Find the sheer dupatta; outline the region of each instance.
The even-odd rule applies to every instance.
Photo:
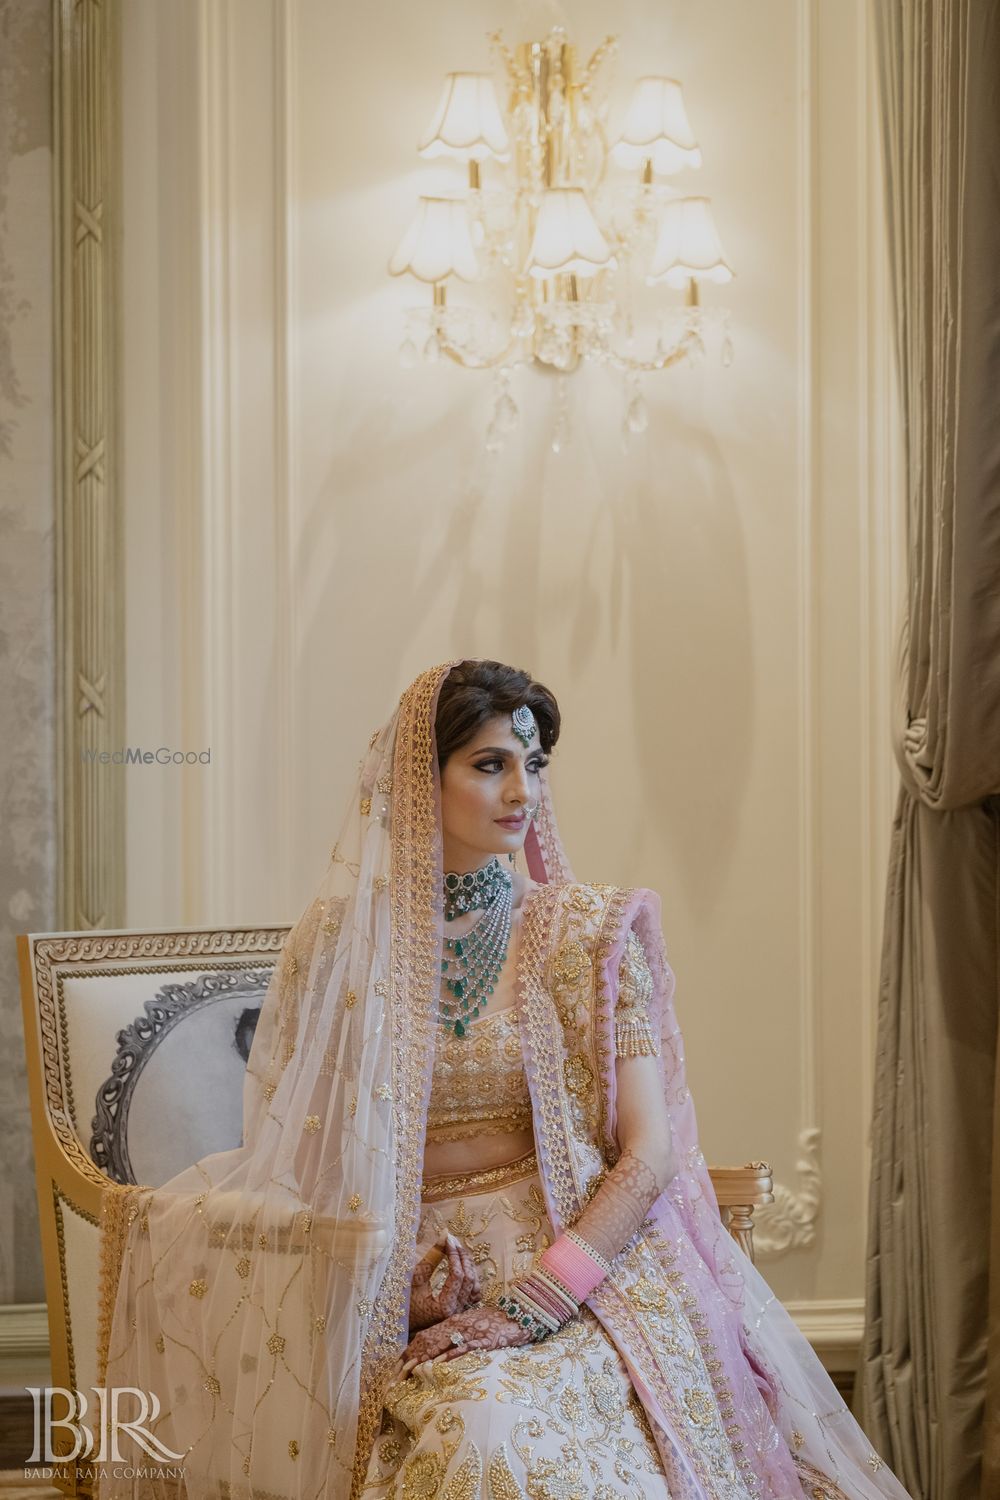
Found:
[[[438,771],[433,729],[438,692],[451,663],[424,673],[404,694],[395,715],[372,738],[322,889],[288,937],[263,1003],[245,1077],[243,1146],[204,1159],[154,1191],[108,1189],[102,1230],[106,1385],[136,1387],[158,1397],[162,1414],[148,1425],[179,1461],[161,1468],[140,1454],[126,1454],[132,1472],[109,1468],[99,1477],[102,1495],[274,1496],[342,1500],[359,1492],[381,1413],[388,1369],[407,1337],[409,1288],[419,1210],[420,1180],[440,978],[442,877]]]

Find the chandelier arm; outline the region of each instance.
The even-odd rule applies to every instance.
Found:
[[[596,49],[586,64],[580,84],[581,90],[585,91],[589,89],[597,72],[604,62],[617,51],[618,41],[616,37],[608,35]]]
[[[441,329],[437,329],[437,337],[441,352],[463,368],[468,370],[493,369],[511,361],[510,357],[521,341],[519,336],[513,336],[505,347],[495,355],[481,358],[471,357],[458,345],[451,342]]]
[[[488,35],[488,39],[494,51],[503,63],[506,69],[510,80],[517,88],[523,88],[531,82],[528,75],[504,41],[500,29]]]
[[[650,360],[638,360],[608,349],[605,356],[605,362],[620,373],[655,373],[669,368],[678,363],[686,357],[690,347],[697,342],[697,334],[686,333],[674,348],[668,351],[663,355]]]

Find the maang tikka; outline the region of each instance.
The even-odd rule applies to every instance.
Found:
[[[529,746],[537,731],[537,723],[531,708],[527,705],[522,705],[513,711],[511,723],[512,731],[525,747]]]

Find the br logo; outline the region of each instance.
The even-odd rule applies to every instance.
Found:
[[[166,1447],[145,1424],[155,1422],[161,1410],[157,1394],[130,1387],[90,1387],[97,1399],[91,1419],[99,1432],[99,1451],[94,1454],[95,1441],[93,1428],[84,1422],[89,1410],[87,1396],[82,1392],[59,1387],[26,1388],[34,1401],[34,1445],[28,1463],[73,1462],[84,1453],[95,1462],[124,1463],[132,1460],[123,1458],[120,1448],[120,1437],[128,1435],[143,1453],[156,1460],[176,1461],[184,1457]],[[53,1451],[52,1434],[59,1429],[70,1435],[71,1447],[58,1452]],[[138,1413],[128,1418],[121,1414],[122,1398],[136,1398],[139,1404]],[[58,1396],[68,1409],[60,1417],[53,1414],[53,1403]]]

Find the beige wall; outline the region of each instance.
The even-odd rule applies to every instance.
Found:
[[[125,0],[125,337],[129,743],[212,750],[211,768],[129,770],[128,923],[292,919],[320,876],[362,744],[418,669],[454,654],[496,655],[530,667],[560,695],[566,731],[552,770],[565,837],[581,877],[650,885],[661,892],[706,1150],[713,1161],[770,1157],[785,1197],[764,1231],[767,1276],[829,1338],[857,1329],[861,1293],[873,998],[892,784],[887,718],[895,550],[884,298],[863,2],[582,0],[572,7],[572,33],[586,51],[612,30],[623,38],[614,95],[645,70],[679,75],[705,155],[704,183],[738,278],[729,291],[738,356],[731,370],[714,363],[647,379],[650,432],[622,453],[620,389],[599,370],[574,376],[576,440],[558,457],[548,448],[553,382],[528,371],[515,384],[523,425],[503,455],[484,453],[490,382],[446,367],[405,373],[397,361],[404,307],[424,294],[387,278],[384,264],[428,176],[413,149],[448,69],[486,66],[486,31],[501,24],[511,42],[544,32],[557,7],[437,0],[344,7],[314,0]]]

